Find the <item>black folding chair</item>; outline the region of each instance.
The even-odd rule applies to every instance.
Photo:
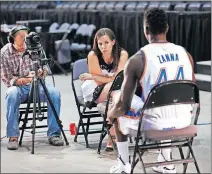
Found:
[[[20,128],[18,129],[21,130],[21,134],[19,142],[20,147],[22,145],[22,141],[25,129],[33,129],[32,125],[29,126],[28,123],[33,120],[33,106],[28,108],[30,109],[29,110],[27,114],[26,110],[27,112],[27,101],[21,104],[19,108],[19,124],[20,125],[22,121],[22,125],[18,127]],[[47,115],[48,107],[45,102],[45,104],[42,106],[40,106],[40,112],[41,110],[40,116],[38,113],[35,119],[36,121],[40,121],[40,122],[44,120],[45,119],[47,119]],[[35,128],[44,128],[49,126],[47,124],[43,125],[37,125],[37,123]],[[36,111],[37,113],[39,108],[37,106]],[[31,133],[33,133],[32,130]],[[25,115],[24,117],[22,116]]]
[[[116,90],[120,90],[124,79],[124,74],[122,69],[116,76],[112,84],[108,93],[106,102],[104,103],[99,103],[97,106],[98,110],[101,114],[103,118],[102,132],[101,133],[97,153],[100,154],[101,146],[102,146],[102,142],[106,135],[108,134],[109,137],[112,143],[113,148],[117,153],[115,142],[114,144],[113,138],[110,133],[110,131],[109,131],[112,126],[107,120],[107,114],[110,102],[111,102],[111,93]],[[132,142],[131,136],[130,138],[130,142]]]
[[[102,119],[101,115],[95,108],[97,109],[96,104],[95,105],[94,101],[88,102],[85,103],[82,96],[81,90],[81,80],[79,80],[79,76],[83,73],[88,73],[88,70],[87,59],[82,59],[74,62],[72,69],[72,82],[71,82],[78,111],[80,117],[79,120],[76,134],[74,140],[76,143],[78,135],[84,135],[86,143],[86,147],[88,148],[89,147],[88,138],[88,134],[92,134],[101,133],[101,130],[90,130],[90,126],[93,125],[103,124],[103,121],[93,121],[92,118],[94,118],[101,117]],[[80,128],[82,127],[82,132],[80,132]],[[87,119],[87,122],[84,122],[85,119]],[[87,112],[88,109],[93,109],[88,111]]]
[[[132,173],[136,165],[140,159],[141,164],[143,168],[144,173],[146,173],[146,168],[157,166],[167,165],[174,164],[183,164],[184,170],[183,168],[183,173],[186,173],[188,163],[193,162],[195,165],[197,172],[200,173],[200,172],[192,147],[193,139],[197,134],[197,128],[196,126],[200,109],[199,90],[196,84],[191,81],[184,80],[180,81],[171,81],[167,82],[157,85],[151,90],[145,103],[143,107],[140,112],[142,116],[147,108],[148,109],[164,106],[182,104],[189,104],[194,105],[196,110],[193,114],[194,118],[193,123],[189,126],[181,129],[163,130],[151,130],[143,131],[141,130],[142,120],[143,117],[141,116],[139,121],[138,130],[130,130],[130,135],[136,137],[136,142],[132,162],[132,169],[131,173]],[[150,163],[144,163],[142,157],[144,153],[149,149],[161,149],[163,148],[178,148],[181,158],[182,159],[175,159],[170,161]],[[185,157],[183,152],[182,147],[188,147],[188,151]],[[171,140],[168,142],[160,142],[164,140]],[[139,158],[136,158],[136,154],[138,154]],[[138,143],[141,142],[141,144]]]

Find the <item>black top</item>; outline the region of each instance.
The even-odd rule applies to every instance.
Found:
[[[113,63],[107,64],[104,60],[102,56],[97,56],[99,61],[100,68],[103,70],[108,70],[106,71],[111,72],[113,69]]]
[[[100,67],[102,70],[107,70],[109,73],[112,72],[113,68],[114,70],[113,66],[113,62],[109,64],[106,63],[103,58],[101,54],[96,54],[98,53],[94,50],[91,51],[94,51],[98,58]],[[119,57],[121,53],[122,49],[123,50],[121,47],[119,50]]]
[[[113,69],[113,63],[107,64],[104,60],[101,54],[96,54],[98,53],[94,50],[91,51],[94,51],[98,58],[99,63],[100,67],[102,70],[106,70],[107,72],[111,72]]]

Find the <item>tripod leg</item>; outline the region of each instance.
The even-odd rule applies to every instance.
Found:
[[[39,116],[41,115],[41,102],[40,102],[40,93],[39,93],[39,87],[38,87],[38,83],[36,88],[36,99],[38,104],[38,114]],[[37,83],[37,82],[36,82]]]
[[[35,134],[36,120],[36,102],[39,88],[38,90],[38,81],[36,80],[34,80],[33,85],[34,86],[33,89],[34,89],[33,92],[33,115],[32,130],[32,149],[31,153],[34,154],[34,146]]]
[[[44,90],[45,95],[46,93],[47,99],[48,101],[54,114],[56,120],[58,125],[59,126],[62,133],[65,141],[67,146],[68,144],[69,146],[69,143],[64,132],[62,126],[63,128],[63,126],[60,119],[59,118],[54,106],[49,94],[47,89],[42,80],[40,78],[40,82]]]
[[[22,140],[24,132],[24,131],[26,127],[28,116],[30,106],[32,97],[33,95],[32,96],[33,92],[34,86],[32,85],[30,90],[28,98],[26,111],[23,123],[21,130],[22,128],[22,130],[19,142],[19,145],[22,145]]]

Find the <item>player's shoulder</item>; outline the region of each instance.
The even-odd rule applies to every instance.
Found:
[[[135,66],[139,65],[139,66],[145,62],[144,59],[145,61],[145,55],[143,50],[141,49],[139,49],[135,54],[131,56],[129,60],[128,60],[131,65],[135,67]]]
[[[180,45],[179,45],[172,43],[173,44],[173,48],[174,47],[187,52],[186,48]]]

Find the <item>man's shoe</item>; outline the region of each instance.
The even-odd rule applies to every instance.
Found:
[[[10,150],[17,150],[19,146],[18,143],[18,138],[16,139],[11,139],[11,137],[7,145],[7,149]]]
[[[171,169],[168,168],[163,166],[157,166],[159,167],[155,167],[151,168],[153,169],[153,171],[160,173],[176,173],[176,168],[175,167]]]
[[[48,138],[49,144],[53,145],[54,146],[63,146],[64,144],[64,142],[60,136],[52,136]]]
[[[120,156],[118,159],[117,157],[117,161],[116,165],[112,166],[110,170],[110,173],[129,173],[127,174],[131,173],[131,164],[128,162],[124,164],[123,160],[122,160]]]

